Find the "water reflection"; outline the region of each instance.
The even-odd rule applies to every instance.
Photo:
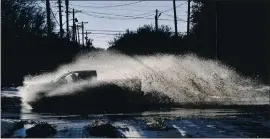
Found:
[[[188,116],[219,116],[232,115],[236,115],[241,114],[243,113],[238,110],[234,109],[196,109],[180,108],[176,108],[178,109],[174,109],[167,111],[151,111],[143,112],[142,114],[143,116],[156,115],[164,115],[179,116],[183,117]]]
[[[119,117],[130,116],[158,116],[156,115],[163,116],[169,116],[180,117],[199,116],[203,116],[201,117],[208,116],[235,116],[243,114],[245,114],[244,112],[234,109],[191,109],[183,108],[179,108],[177,109],[173,109],[169,111],[168,110],[164,111],[148,111],[140,113],[133,113],[125,114],[121,113],[115,114],[89,114],[88,117],[96,117],[96,118],[104,116],[115,116]],[[83,117],[82,116],[82,115],[59,114],[47,113],[35,113],[30,111],[32,110],[29,110],[25,109],[20,111],[22,112],[18,114],[12,113],[14,114],[4,114],[9,117],[11,117],[7,115],[13,115],[13,117],[19,114],[18,119],[23,119],[25,120],[30,119],[34,119],[38,120],[39,119],[58,118],[64,119],[67,118],[71,118],[73,117],[74,119]]]

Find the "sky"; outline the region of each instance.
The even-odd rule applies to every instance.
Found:
[[[173,9],[173,0],[170,1],[70,1],[69,7],[71,12],[74,7],[75,11],[81,11],[75,13],[75,18],[77,18],[79,22],[89,22],[85,26],[85,30],[92,32],[87,36],[93,39],[93,45],[96,47],[105,48],[105,49],[109,47],[108,42],[114,39],[115,34],[122,33],[127,29],[134,30],[146,24],[154,26],[155,22],[154,18],[156,8],[160,12],[162,12],[158,22],[159,25],[167,25],[171,27],[174,32]],[[187,14],[187,1],[176,1],[178,24],[178,32],[186,32],[187,24],[186,26]],[[59,31],[59,26],[57,22],[59,23],[59,18],[58,7],[57,1],[50,1],[51,8],[55,18],[51,17],[56,21],[56,31]],[[66,21],[65,12],[65,5],[64,0],[62,0],[62,5],[63,23],[67,22]],[[69,19],[72,19],[72,14],[70,14]],[[66,25],[63,25],[63,29],[66,29]],[[70,26],[72,25],[72,21],[69,22]],[[44,2],[41,6],[45,6]]]

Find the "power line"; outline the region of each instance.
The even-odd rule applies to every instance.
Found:
[[[121,15],[109,13],[93,12],[94,11],[84,11],[86,14],[86,12],[90,13],[101,14],[106,15],[110,15],[122,17],[133,17],[131,18],[138,16],[145,15],[149,15],[146,17],[151,16],[155,14],[153,12],[149,12],[135,15]]]
[[[91,33],[89,34],[94,34],[107,35],[120,35],[118,34],[106,33]],[[81,32],[80,34],[82,34]]]
[[[102,6],[114,6],[111,4],[99,2],[95,3],[88,2],[87,4],[89,4],[89,5],[97,7]],[[144,5],[138,5],[136,6],[143,7],[152,7],[156,8],[159,7],[168,7],[164,5],[154,5],[150,4],[152,5],[148,5],[142,4]],[[79,5],[82,6],[88,6],[86,5]]]
[[[100,18],[114,19],[118,20],[116,19],[121,20],[128,20],[133,19],[144,18],[150,16],[152,15],[150,15],[142,17],[127,16],[121,15],[123,17],[131,17],[129,18],[117,18],[113,17],[105,16],[96,15],[83,12],[81,13],[85,14],[86,14],[86,15],[95,17]]]
[[[138,17],[128,18],[117,18],[113,17],[105,16],[96,15],[83,12],[82,11],[83,14],[94,17],[99,18],[107,19],[118,20],[127,20],[142,19],[147,19],[151,20],[154,18],[146,18],[152,15],[142,17]],[[160,19],[158,20],[172,21],[171,19]],[[185,20],[184,22],[186,22]]]
[[[163,14],[168,16],[173,17],[173,15],[168,15],[170,14],[163,13]]]
[[[134,2],[123,4],[118,5],[104,6],[96,6],[82,5],[71,4],[71,5],[76,6],[84,7],[97,8],[105,8],[118,7],[126,6],[138,3],[142,2],[145,0],[142,0]]]
[[[151,18],[145,18],[147,17],[152,16],[155,14],[153,13],[154,12],[149,12],[136,15],[122,15],[109,13],[105,13],[89,11],[85,11],[81,13],[83,13],[83,14],[94,17],[99,18],[108,19],[121,20],[125,20],[142,19],[153,19]],[[129,5],[141,2],[143,1],[136,1],[138,2],[134,2],[126,4],[110,6],[103,6],[103,8],[108,7],[115,7]],[[125,17],[123,18],[118,18],[106,16],[101,16],[103,15],[109,15],[121,17]],[[163,13],[164,13],[169,11],[173,9],[173,8],[163,11],[160,12]],[[176,8],[177,8],[185,4],[186,2],[176,6]],[[180,18],[178,18],[177,21],[179,20],[180,21],[186,22],[186,21]],[[76,6],[87,7],[83,5],[78,5],[70,4]],[[172,21],[172,19],[159,19],[162,20]],[[136,17],[141,15],[148,15],[146,16],[140,17]],[[94,15],[96,14],[101,14],[99,15]],[[93,14],[88,14],[91,13]],[[93,7],[92,5],[91,7]],[[152,13],[154,14],[150,14]]]
[[[175,8],[173,8],[163,11],[159,12],[161,13],[164,13],[172,10]],[[179,5],[176,6],[176,8],[177,8],[187,3],[186,1],[185,3],[183,3]]]
[[[177,17],[178,20],[176,21],[183,21],[187,22],[187,21],[181,18]],[[172,17],[174,16],[164,13],[162,14]]]
[[[153,12],[149,12],[141,14],[135,15],[136,16],[124,15],[113,14],[107,13],[95,12],[89,11],[86,11],[82,12],[83,14],[94,17],[99,18],[109,19],[120,20],[125,20],[140,19],[153,19],[151,18],[147,18],[145,17],[153,16],[154,14],[154,12],[151,16],[150,14]],[[86,13],[88,12],[98,14],[110,15],[122,17],[128,17],[126,18],[118,18],[106,16],[97,15]],[[164,13],[169,11],[173,9],[173,8],[163,11],[159,12],[161,13]],[[176,6],[176,8],[177,8],[185,4],[186,2],[179,5]],[[172,21],[172,19],[160,19],[158,20],[163,20]],[[140,15],[146,15],[148,16],[140,17],[135,17]],[[185,20],[178,18],[177,22],[178,20],[181,21],[186,22]]]
[[[126,9],[120,8],[121,9],[117,8],[119,9],[113,9],[110,8],[106,9],[106,11],[110,10],[115,11],[153,11],[153,10],[139,9],[141,10],[137,9],[128,9],[130,8]],[[74,6],[73,4],[72,6]],[[78,7],[78,6],[77,5],[77,7]]]
[[[95,31],[108,32],[124,32],[126,31],[122,31],[118,30],[120,31],[116,30],[85,30],[88,31]]]
[[[110,38],[110,35],[106,35],[96,34],[91,34],[91,38],[94,39],[104,39],[102,40],[107,39],[108,39],[109,36]]]
[[[164,13],[162,14],[172,17],[174,16],[169,14]],[[182,15],[184,14],[180,15],[176,15],[179,16],[188,16],[186,15]]]
[[[146,11],[144,10],[130,9],[105,9],[108,10],[122,10],[135,11]],[[69,4],[73,6],[86,7],[96,8],[98,7],[88,6],[83,5],[79,5]],[[170,9],[163,11],[160,12],[162,13],[167,12],[173,10],[173,8],[170,8]],[[176,6],[176,8],[177,8],[187,3],[186,1],[185,3],[183,3],[179,5]],[[186,0],[182,0],[184,1]],[[151,11],[150,9],[149,11]]]

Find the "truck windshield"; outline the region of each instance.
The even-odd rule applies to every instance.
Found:
[[[61,80],[66,78],[68,75],[72,74],[72,72],[68,72],[70,73],[66,73],[59,77],[54,80],[53,82],[57,82]]]
[[[60,81],[65,80],[67,81],[70,80],[70,77],[74,83],[75,82],[79,80],[84,80],[91,79],[95,77],[97,77],[96,72],[90,71],[84,72],[86,71],[80,71],[78,72],[72,72],[66,73],[59,77],[55,80],[52,82],[60,82],[58,81],[62,82]],[[74,76],[71,75],[76,75]]]

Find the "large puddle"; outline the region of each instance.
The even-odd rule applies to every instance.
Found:
[[[120,113],[112,114],[108,113],[94,114],[66,114],[44,113],[39,113],[23,110],[18,111],[10,109],[17,109],[9,104],[9,111],[2,111],[1,118],[1,127],[2,133],[6,133],[11,132],[8,134],[2,135],[2,137],[27,137],[28,130],[43,122],[55,128],[56,132],[54,134],[50,134],[50,132],[44,132],[49,129],[44,128],[34,132],[40,132],[48,136],[46,137],[60,137],[64,138],[69,137],[79,138],[84,137],[128,137],[132,138],[137,137],[219,137],[269,137],[270,131],[269,106],[258,106],[255,108],[250,107],[233,109],[229,108],[223,109],[212,109],[208,108],[200,109],[184,108],[166,109],[155,111],[148,111],[133,113]],[[18,126],[18,123],[23,123],[23,126]],[[18,127],[16,128],[10,128],[12,127]]]

